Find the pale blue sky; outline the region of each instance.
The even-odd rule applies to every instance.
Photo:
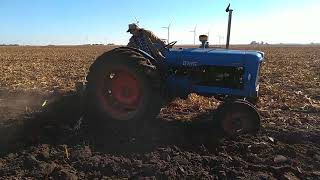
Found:
[[[224,11],[229,2],[234,10],[231,38],[231,43],[249,43],[253,40],[274,43],[301,43],[320,42],[320,0],[204,0],[200,1],[174,0],[138,0],[134,1],[124,0],[120,1],[110,0],[0,0],[0,44],[6,43],[31,44],[35,45],[58,44],[112,43],[121,44],[126,44],[131,35],[126,32],[128,23],[134,22],[137,17],[140,26],[151,30],[161,38],[167,38],[167,30],[160,27],[167,26],[171,21],[170,40],[177,40],[179,44],[193,44],[193,35],[191,31],[197,24],[197,35],[204,34],[210,32],[209,44],[218,44],[220,35],[220,43],[224,43],[226,34],[228,14]]]

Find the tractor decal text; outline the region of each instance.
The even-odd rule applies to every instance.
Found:
[[[191,67],[195,67],[198,66],[198,62],[187,61],[183,61],[182,65],[185,66]]]

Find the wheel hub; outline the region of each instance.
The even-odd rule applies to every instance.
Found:
[[[247,125],[246,122],[249,118],[246,114],[239,112],[235,112],[234,114],[230,114],[228,118],[227,116],[226,119],[223,124],[225,130],[226,130],[231,134],[235,133],[239,133],[246,128],[245,126]]]
[[[139,83],[138,82],[133,75],[130,74],[126,72],[120,72],[115,75],[115,76],[111,81],[111,90],[112,94],[117,101],[121,104],[126,104],[128,105],[133,104],[139,99],[140,95]]]
[[[126,119],[125,117],[129,116],[133,112],[137,111],[138,107],[141,102],[142,96],[140,84],[135,75],[125,70],[118,70],[113,72],[108,75],[105,81],[105,91],[107,92],[103,97],[103,103],[106,110],[108,112],[117,119]]]

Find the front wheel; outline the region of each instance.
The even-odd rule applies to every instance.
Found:
[[[260,128],[260,116],[258,112],[254,106],[248,102],[243,100],[236,100],[234,101],[226,102],[219,106],[217,110],[217,114],[215,122],[217,127],[221,129],[224,134],[228,136],[234,136],[247,133],[256,133]]]

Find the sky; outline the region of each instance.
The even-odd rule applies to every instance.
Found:
[[[196,38],[201,34],[209,34],[209,44],[225,44],[227,31],[228,15],[225,10],[229,2],[233,10],[231,36],[231,44],[247,44],[252,41],[265,42],[270,44],[279,43],[320,43],[320,0],[204,0],[200,1],[192,0],[137,0],[133,1],[125,0],[24,0],[0,0],[0,44],[45,45],[51,44],[60,45],[68,45],[100,43],[105,44],[111,43],[126,45],[131,35],[126,32],[129,23],[139,21],[139,26],[152,31],[159,37],[163,39],[167,39],[167,29],[163,28],[171,23],[170,30],[170,41],[178,41],[178,44],[194,44],[194,33],[190,32],[196,27]],[[195,42],[199,44],[198,37]]]

